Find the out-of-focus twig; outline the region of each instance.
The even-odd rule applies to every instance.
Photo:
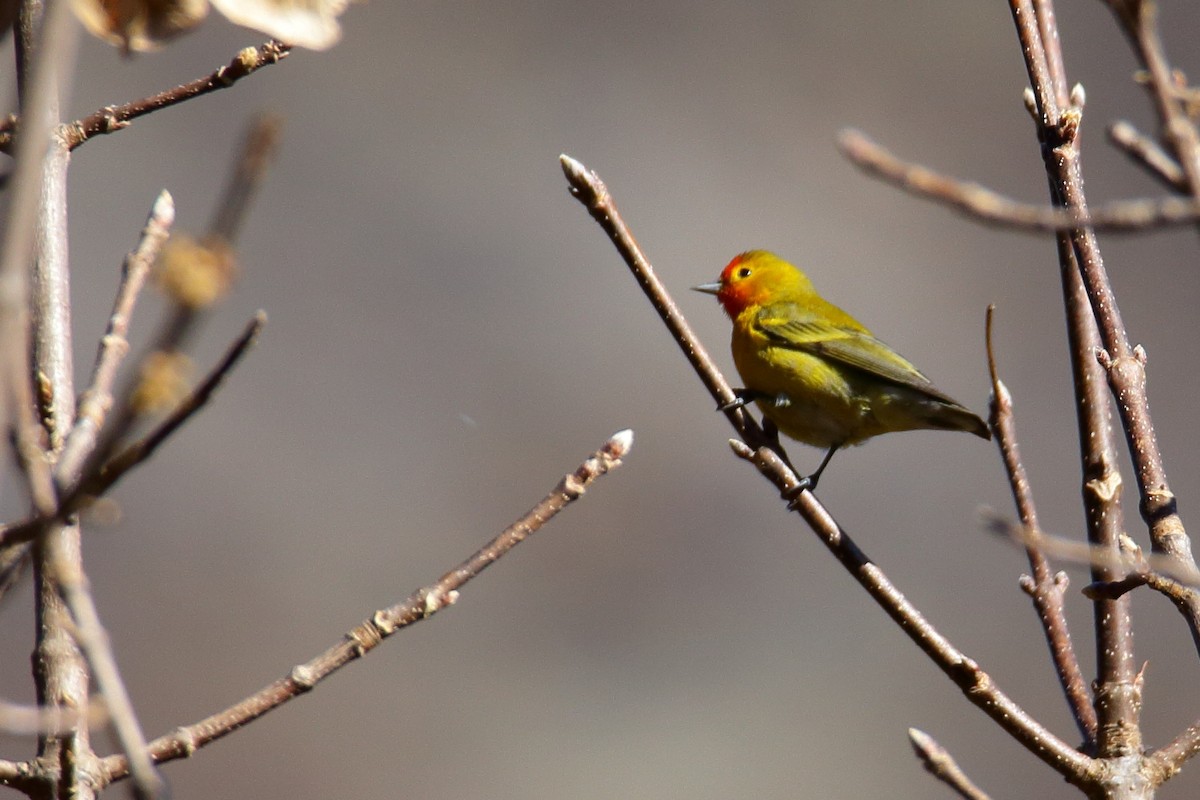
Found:
[[[233,243],[237,238],[250,205],[278,152],[280,145],[283,121],[277,114],[266,113],[261,115],[249,126],[223,193],[216,206],[214,217],[207,235],[219,237],[227,243]]]
[[[594,481],[618,466],[632,447],[633,431],[623,430],[612,436],[574,471],[564,476],[553,490],[520,519],[463,562],[435,582],[416,591],[400,604],[378,611],[347,633],[342,641],[306,663],[294,667],[289,674],[227,709],[151,742],[148,748],[155,763],[188,757],[197,750],[315,687],[319,682],[347,664],[368,654],[385,639],[400,630],[430,617],[458,600],[460,589],[582,496]],[[123,754],[102,759],[103,785],[124,778],[129,774],[129,761]]]
[[[86,497],[102,494],[127,472],[153,455],[160,445],[207,403],[231,371],[252,347],[266,322],[266,313],[260,310],[246,326],[241,334],[231,345],[223,357],[193,391],[160,423],[143,438],[131,444],[93,471],[85,470],[85,478],[79,487],[79,492]]]
[[[1118,121],[1109,125],[1107,130],[1110,141],[1138,164],[1172,188],[1181,191],[1186,191],[1187,187],[1185,176],[1179,164],[1154,141],[1140,132],[1128,121]]]
[[[1200,197],[1200,136],[1182,101],[1176,82],[1175,75],[1166,57],[1157,25],[1157,3],[1152,0],[1106,0],[1128,38],[1148,77],[1147,83],[1159,117],[1163,139],[1167,143],[1182,171],[1187,193],[1194,197]]]
[[[843,154],[863,170],[917,196],[939,202],[985,223],[1032,233],[1052,232],[1086,225],[1098,231],[1129,233],[1146,232],[1170,225],[1192,224],[1200,219],[1200,201],[1170,197],[1153,200],[1136,200],[1117,202],[1103,207],[1087,210],[1038,205],[1018,202],[975,183],[957,180],[921,165],[901,160],[860,132],[847,129],[840,134],[838,142]]]
[[[58,506],[47,513],[0,529],[0,551],[14,544],[32,541],[48,526],[66,519],[80,509],[89,499],[103,494],[132,469],[152,456],[161,445],[208,402],[227,376],[252,347],[266,322],[266,312],[259,311],[199,385],[176,406],[173,411],[144,437],[130,444],[114,456],[99,448],[95,449],[81,471],[81,479],[66,491]]]

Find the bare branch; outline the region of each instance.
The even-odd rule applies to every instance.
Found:
[[[385,639],[400,630],[428,618],[457,601],[462,587],[539,529],[570,504],[581,497],[595,480],[619,466],[632,444],[632,431],[624,430],[615,434],[573,472],[564,476],[553,490],[520,519],[463,562],[435,582],[416,591],[400,604],[376,612],[345,635],[344,640],[308,662],[293,668],[287,677],[278,680],[242,701],[195,724],[181,728],[150,743],[150,755],[156,763],[188,757],[197,749],[216,740],[311,689],[341,667],[368,654]],[[129,773],[129,761],[123,754],[104,758],[101,763],[104,785],[125,778]]]
[[[144,438],[133,443],[111,458],[107,448],[99,447],[93,450],[78,482],[70,487],[56,507],[52,507],[41,515],[16,524],[0,528],[0,554],[13,545],[32,541],[49,526],[67,519],[78,510],[91,498],[101,495],[132,469],[151,457],[162,443],[206,404],[232,370],[252,347],[266,322],[265,312],[259,311],[229,348],[222,359],[196,388],[176,406],[175,410]]]
[[[130,763],[138,798],[145,800],[162,796],[165,790],[165,782],[155,769],[148,755],[146,742],[110,645],[109,637],[102,624],[87,580],[78,561],[63,558],[58,553],[53,565],[59,589],[70,610],[74,624],[73,637],[85,654],[98,690],[106,702],[113,731]]]
[[[902,161],[862,133],[854,130],[845,130],[839,135],[838,144],[844,155],[866,172],[919,197],[939,202],[980,221],[1029,233],[1052,232],[1085,226],[1101,231],[1125,233],[1149,232],[1165,226],[1191,224],[1200,219],[1200,202],[1191,199],[1173,198],[1116,202],[1091,211],[1023,203],[1003,196],[978,184],[955,179],[914,163]]]
[[[159,446],[206,404],[228,375],[255,343],[259,334],[266,323],[266,313],[260,310],[247,325],[240,336],[232,343],[225,355],[193,392],[180,403],[173,412],[144,438],[130,445],[94,471],[86,470],[77,494],[92,496],[102,494],[126,473],[152,456]]]
[[[1106,0],[1133,46],[1135,52],[1148,76],[1147,83],[1160,120],[1162,137],[1173,152],[1176,162],[1180,165],[1188,193],[1194,197],[1200,197],[1200,135],[1188,115],[1176,86],[1174,74],[1167,60],[1157,28],[1157,3],[1148,1]]]
[[[1184,729],[1173,741],[1149,754],[1146,759],[1147,771],[1161,783],[1177,773],[1184,763],[1200,752],[1200,720],[1197,720]]]
[[[249,207],[279,149],[283,120],[276,114],[262,114],[248,129],[223,194],[216,206],[216,211],[208,234],[231,244],[236,240]]]
[[[1097,764],[1062,741],[1013,702],[975,662],[965,656],[938,632],[841,529],[810,491],[802,491],[796,474],[777,451],[766,445],[755,448],[736,438],[729,443],[737,455],[754,463],[839,561],[910,638],[981,709],[1016,740],[1075,785],[1087,785]],[[594,172],[566,155],[559,157],[573,194],[606,231],[679,345],[713,396],[722,402],[734,394],[699,342],[660,282],[620,216],[608,189]],[[765,441],[750,416],[739,409],[737,414],[726,412],[730,422],[739,433],[756,441]]]
[[[106,331],[101,340],[91,380],[80,401],[76,422],[69,435],[56,469],[56,477],[60,486],[68,486],[77,480],[80,467],[95,445],[97,434],[113,401],[113,388],[119,366],[129,348],[127,332],[133,310],[152,265],[167,237],[174,220],[174,205],[170,194],[164,190],[155,201],[136,248],[128,254],[122,267],[122,277]]]
[[[961,769],[951,754],[929,735],[915,728],[909,728],[908,734],[915,753],[922,762],[926,770],[948,786],[957,794],[965,800],[990,800],[989,796],[973,783]]]
[[[108,717],[102,702],[90,705],[86,719],[75,710],[59,707],[49,707],[31,706],[0,700],[0,731],[12,735],[47,734],[60,733],[83,721],[90,725],[103,724]],[[0,785],[6,785],[1,777]]]
[[[1068,585],[1067,575],[1053,573],[1047,560],[1035,543],[1030,543],[1025,548],[1033,577],[1021,582],[1031,598],[1038,613],[1058,677],[1077,725],[1085,741],[1095,741],[1097,725],[1096,713],[1072,643],[1065,614],[1063,598]],[[989,371],[992,384],[991,410],[989,424],[995,435],[1021,521],[1029,529],[1039,528],[1037,513],[1029,480],[1020,456],[1011,394],[999,377],[992,336],[995,306],[988,306],[986,336]]]
[[[227,88],[262,68],[279,62],[289,54],[291,46],[271,39],[256,47],[245,47],[226,65],[219,68],[212,73],[170,90],[118,106],[108,106],[65,126],[63,136],[68,148],[72,150],[95,136],[112,133],[127,127],[136,118],[208,93]],[[14,126],[20,125],[19,120],[10,120],[0,127],[0,152],[7,152],[12,145]]]
[[[1106,404],[1099,396],[1099,375],[1087,360],[1099,334],[1100,340],[1124,354],[1130,348],[1092,227],[1075,227],[1057,241],[1067,313],[1078,409],[1080,443],[1085,473],[1084,497],[1092,542],[1116,551],[1122,518],[1119,499],[1104,493],[1104,489],[1120,485]],[[1060,41],[1050,0],[1011,0],[1011,10],[1025,60],[1037,112],[1035,120],[1053,200],[1076,213],[1089,214],[1079,160],[1078,134],[1082,121],[1085,94],[1080,86],[1068,92],[1066,76],[1048,67],[1053,61],[1061,64]],[[1132,631],[1127,596],[1114,600],[1098,600],[1094,612],[1097,640],[1098,675],[1094,691],[1098,721],[1096,751],[1102,757],[1110,759],[1139,755],[1143,749],[1140,722],[1142,684],[1133,660]],[[1132,417],[1122,415],[1128,435],[1133,436]],[[1111,371],[1108,384],[1116,391]],[[1085,295],[1092,313],[1086,313]],[[1131,767],[1124,762],[1117,772]]]
[[[1140,132],[1128,121],[1118,121],[1111,124],[1107,130],[1110,141],[1138,164],[1172,188],[1179,191],[1187,191],[1186,179],[1179,164],[1155,142]]]
[[[560,157],[560,163],[569,184],[571,194],[580,201],[610,237],[619,252],[628,264],[662,320],[674,337],[719,407],[726,407],[735,399],[735,395],[669,295],[625,225],[604,183],[597,174],[575,159],[563,153]],[[723,412],[738,433],[749,440],[764,441],[761,429],[744,407]]]

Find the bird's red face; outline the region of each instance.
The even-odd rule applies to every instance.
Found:
[[[765,265],[757,263],[752,251],[734,257],[722,271],[717,282],[694,287],[696,290],[715,295],[728,315],[734,319],[747,307],[761,303],[767,298],[769,289],[767,282],[760,273],[769,272]]]

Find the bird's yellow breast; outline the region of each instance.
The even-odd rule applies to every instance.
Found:
[[[752,320],[740,318],[734,325],[731,345],[733,360],[746,388],[768,395],[770,399],[758,401],[759,408],[787,436],[810,445],[827,448],[839,443],[852,444],[877,433],[871,423],[870,404],[864,402],[842,369],[835,368],[819,356],[773,345],[768,338],[751,324]],[[755,316],[750,311],[745,317]]]

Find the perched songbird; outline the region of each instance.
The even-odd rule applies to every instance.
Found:
[[[754,250],[739,254],[724,268],[717,282],[693,287],[716,296],[733,323],[731,346],[734,363],[746,386],[729,407],[739,407],[756,400],[767,419],[790,438],[829,450],[816,471],[805,480],[812,489],[837,449],[885,433],[917,429],[962,430],[990,440],[990,431],[982,419],[938,389],[919,370],[847,313],[820,297],[803,271],[768,251]]]

